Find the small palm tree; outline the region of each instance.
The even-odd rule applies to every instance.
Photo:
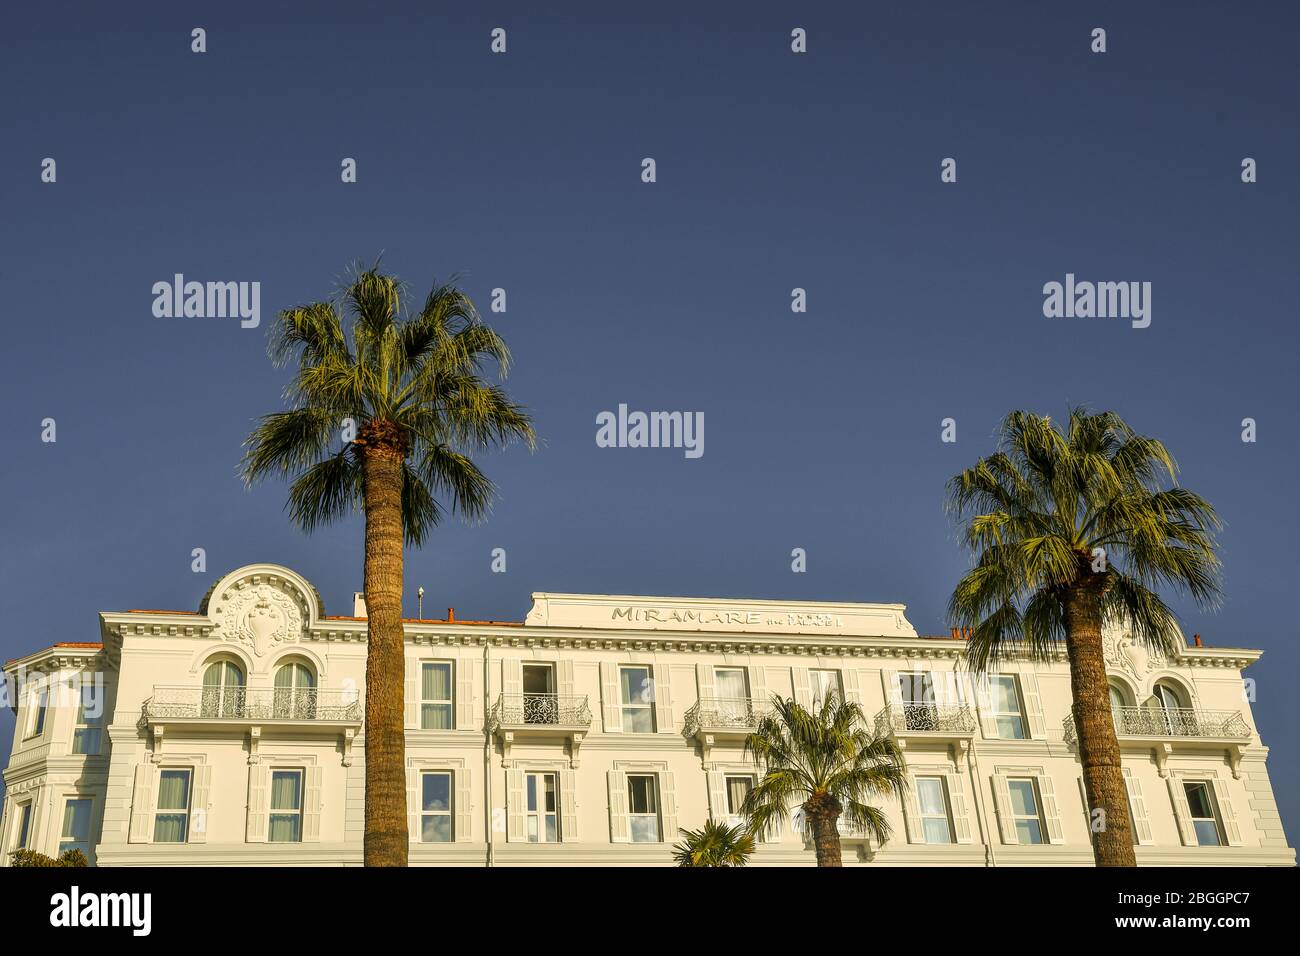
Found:
[[[842,813],[854,829],[884,844],[892,831],[885,814],[867,800],[888,793],[901,800],[907,787],[903,755],[893,739],[869,732],[861,707],[830,694],[810,711],[796,702],[773,697],[772,711],[761,718],[755,732],[747,738],[746,747],[763,773],[760,780],[747,797],[742,810],[751,820],[752,831],[763,836],[775,832],[786,818],[790,807],[798,805],[812,834],[818,867],[842,866],[838,820]]]
[[[404,285],[374,268],[356,274],[337,302],[322,302],[282,311],[274,330],[270,353],[278,366],[296,360],[297,372],[286,392],[290,409],[263,416],[247,440],[242,472],[248,484],[269,476],[291,477],[288,505],[292,521],[308,532],[360,508],[364,514],[364,590],[368,615],[365,726],[365,794],[364,861],[367,866],[406,866],[408,849],[403,713],[404,667],[402,611],[404,543],[420,546],[449,509],[473,520],[486,515],[496,489],[467,453],[520,440],[532,447],[534,433],[527,413],[479,375],[490,364],[505,374],[510,355],[501,337],[481,320],[471,300],[452,284],[435,284],[417,314],[407,314]]]
[[[1110,703],[1101,636],[1103,625],[1126,625],[1145,646],[1171,654],[1180,638],[1174,615],[1154,590],[1162,585],[1185,591],[1204,608],[1218,603],[1218,564],[1213,533],[1221,523],[1207,500],[1174,484],[1176,464],[1161,442],[1137,435],[1116,413],[1074,409],[1063,430],[1048,418],[1018,411],[1008,415],[999,428],[999,449],[949,481],[949,508],[965,522],[964,539],[976,562],[957,585],[949,604],[953,622],[973,629],[966,653],[976,671],[985,673],[1003,654],[1024,650],[1037,659],[1048,659],[1063,641],[1070,666],[1074,718],[1089,810],[1103,809],[1104,828],[1093,834],[1094,857],[1098,866],[1135,866],[1126,790]]]
[[[673,858],[679,867],[744,867],[755,850],[755,839],[743,826],[729,826],[710,817],[702,828],[694,831],[682,828],[683,840],[673,847]]]

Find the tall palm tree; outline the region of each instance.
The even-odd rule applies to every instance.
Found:
[[[953,622],[973,629],[966,653],[976,672],[987,672],[1004,654],[1024,651],[1037,659],[1048,659],[1063,641],[1070,666],[1073,710],[1090,818],[1099,807],[1104,813],[1091,839],[1098,866],[1135,866],[1126,790],[1112,715],[1101,639],[1103,626],[1124,625],[1147,647],[1171,654],[1180,638],[1174,615],[1154,589],[1165,585],[1186,592],[1203,608],[1216,605],[1219,593],[1214,533],[1221,525],[1209,502],[1176,484],[1175,461],[1160,441],[1137,435],[1116,413],[1073,409],[1063,430],[1048,418],[1016,410],[1005,418],[998,431],[998,450],[949,481],[949,509],[964,523],[964,542],[976,560],[954,590],[949,609]]]
[[[790,806],[800,806],[812,834],[818,867],[842,866],[838,819],[843,813],[854,829],[884,844],[892,831],[886,815],[867,802],[871,797],[892,794],[901,800],[907,787],[903,754],[892,738],[870,732],[860,706],[830,694],[810,711],[791,699],[772,698],[772,710],[761,718],[754,733],[747,738],[746,748],[762,771],[761,779],[748,795],[741,810],[750,818],[754,834],[773,834],[787,817]]]
[[[404,284],[374,268],[358,271],[337,299],[284,310],[274,328],[269,352],[278,366],[296,360],[297,371],[286,391],[289,409],[261,417],[247,441],[241,472],[249,484],[268,476],[292,477],[287,507],[293,522],[308,532],[360,508],[364,514],[364,590],[368,616],[365,727],[365,804],[364,859],[367,866],[406,866],[408,845],[405,799],[403,703],[404,667],[402,614],[404,542],[419,547],[448,508],[471,520],[485,516],[495,495],[494,486],[467,453],[520,440],[532,447],[535,437],[528,413],[480,375],[491,364],[504,376],[510,355],[501,337],[481,320],[471,300],[452,284],[435,284],[417,313],[408,313]]]
[[[755,850],[755,839],[743,826],[730,826],[711,817],[700,830],[680,829],[684,839],[673,847],[673,858],[679,867],[744,867]]]

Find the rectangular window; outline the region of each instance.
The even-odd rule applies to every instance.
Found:
[[[999,737],[1005,739],[1026,739],[1025,724],[1016,677],[1012,675],[996,675],[990,678],[991,701],[993,714],[998,730]]]
[[[1203,781],[1187,781],[1184,786],[1192,824],[1199,846],[1219,846],[1224,845],[1222,830],[1209,784]]]
[[[161,770],[159,774],[153,842],[158,843],[182,843],[187,842],[190,805],[191,771],[187,769]]]
[[[28,802],[18,806],[18,825],[15,836],[15,842],[12,849],[27,849],[29,840],[32,809],[32,803]]]
[[[946,783],[942,777],[919,777],[915,779],[921,827],[925,844],[945,844],[953,842],[952,829],[949,811],[949,804]]]
[[[71,798],[66,801],[60,842],[58,852],[60,856],[71,849],[79,849],[88,856],[90,852],[90,827],[92,802],[90,798]]]
[[[273,770],[271,777],[271,796],[268,838],[270,842],[301,842],[301,837],[303,780],[302,770]]]
[[[48,688],[43,688],[37,691],[32,692],[29,698],[31,709],[30,721],[27,735],[28,739],[42,736],[45,726],[48,701]]]
[[[421,729],[453,729],[452,666],[451,662],[428,662],[422,664]]]
[[[840,680],[840,674],[838,670],[826,669],[814,669],[809,671],[810,687],[812,699],[814,707],[819,707],[833,693],[839,701],[844,701]]]
[[[1010,812],[1019,844],[1044,844],[1043,833],[1044,829],[1039,809],[1039,802],[1036,782],[1031,778],[1013,778],[1008,781],[1010,800]]]
[[[754,785],[753,777],[746,775],[728,775],[725,779],[728,813],[732,820],[733,826],[743,815],[743,809],[744,803]]]
[[[654,692],[651,667],[646,666],[629,666],[620,666],[620,681],[623,731],[631,733],[655,733]]]
[[[658,805],[657,783],[655,775],[628,775],[629,834],[631,842],[660,842],[660,825]]]
[[[421,834],[421,842],[432,843],[453,842],[452,774],[448,772],[427,772],[422,775]]]
[[[559,724],[559,700],[555,692],[555,667],[549,663],[523,663],[522,668],[522,681],[524,693],[523,719],[525,723],[540,724]]]
[[[908,730],[936,730],[935,694],[932,674],[923,672],[898,673],[899,686],[904,713],[905,725]]]
[[[101,692],[102,688],[84,684],[81,688],[72,748],[72,754],[96,755],[100,753],[103,717],[103,702]]]
[[[525,780],[526,790],[526,825],[528,842],[538,843],[540,842],[551,843],[559,841],[557,807],[557,775],[553,773],[528,773]]]
[[[746,673],[744,668],[716,667],[714,671],[715,691],[717,698],[717,705],[720,716],[728,720],[743,724],[748,721],[750,713]]]

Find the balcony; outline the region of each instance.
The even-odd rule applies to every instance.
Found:
[[[1194,747],[1225,748],[1235,778],[1238,774],[1241,749],[1250,740],[1251,732],[1241,711],[1200,710],[1191,708],[1121,707],[1112,708],[1116,734],[1121,747],[1153,748],[1160,775],[1165,776],[1165,761],[1175,746],[1182,748]],[[1067,715],[1063,722],[1063,736],[1066,744],[1077,746],[1077,732],[1073,715]]]
[[[363,720],[363,709],[357,690],[328,690],[316,688],[224,688],[188,685],[156,685],[150,698],[143,703],[143,723],[152,730],[155,762],[160,759],[163,741],[169,730],[240,731],[249,734],[250,763],[258,762],[257,748],[264,731],[279,736],[300,737],[339,734],[343,740],[344,765],[350,765],[351,742]]]
[[[694,737],[700,744],[703,764],[708,764],[710,751],[719,741],[737,743],[742,742],[757,729],[760,719],[772,710],[769,702],[758,698],[728,698],[707,697],[699,699],[685,714],[684,734],[688,737]]]
[[[889,705],[877,714],[875,720],[878,733],[892,737],[901,749],[913,742],[947,744],[956,769],[961,772],[963,756],[968,749],[976,728],[976,721],[969,707],[964,705],[943,705],[920,702],[905,702],[900,705]]]
[[[503,766],[507,764],[511,747],[517,741],[544,741],[548,739],[568,740],[571,766],[577,768],[579,750],[585,734],[589,732],[592,719],[587,696],[540,694],[502,694],[494,706],[489,719],[489,727],[501,742]]]

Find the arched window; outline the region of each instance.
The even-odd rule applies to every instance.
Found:
[[[205,717],[241,717],[245,712],[245,675],[237,663],[228,659],[220,659],[210,663],[204,672],[200,714]]]
[[[1157,682],[1153,688],[1153,698],[1160,710],[1167,733],[1173,736],[1197,736],[1195,714],[1190,708],[1185,692],[1171,682],[1163,680]]]
[[[1120,709],[1132,706],[1129,696],[1125,688],[1121,684],[1116,681],[1110,681],[1108,686],[1110,702],[1112,713],[1118,716]]]
[[[299,660],[290,660],[277,669],[274,680],[274,717],[282,719],[314,719],[316,710],[316,686],[315,675],[307,664]]]
[[[1187,705],[1183,695],[1172,683],[1165,681],[1159,681],[1153,688],[1154,695],[1161,708],[1166,711],[1174,711],[1186,709]]]

